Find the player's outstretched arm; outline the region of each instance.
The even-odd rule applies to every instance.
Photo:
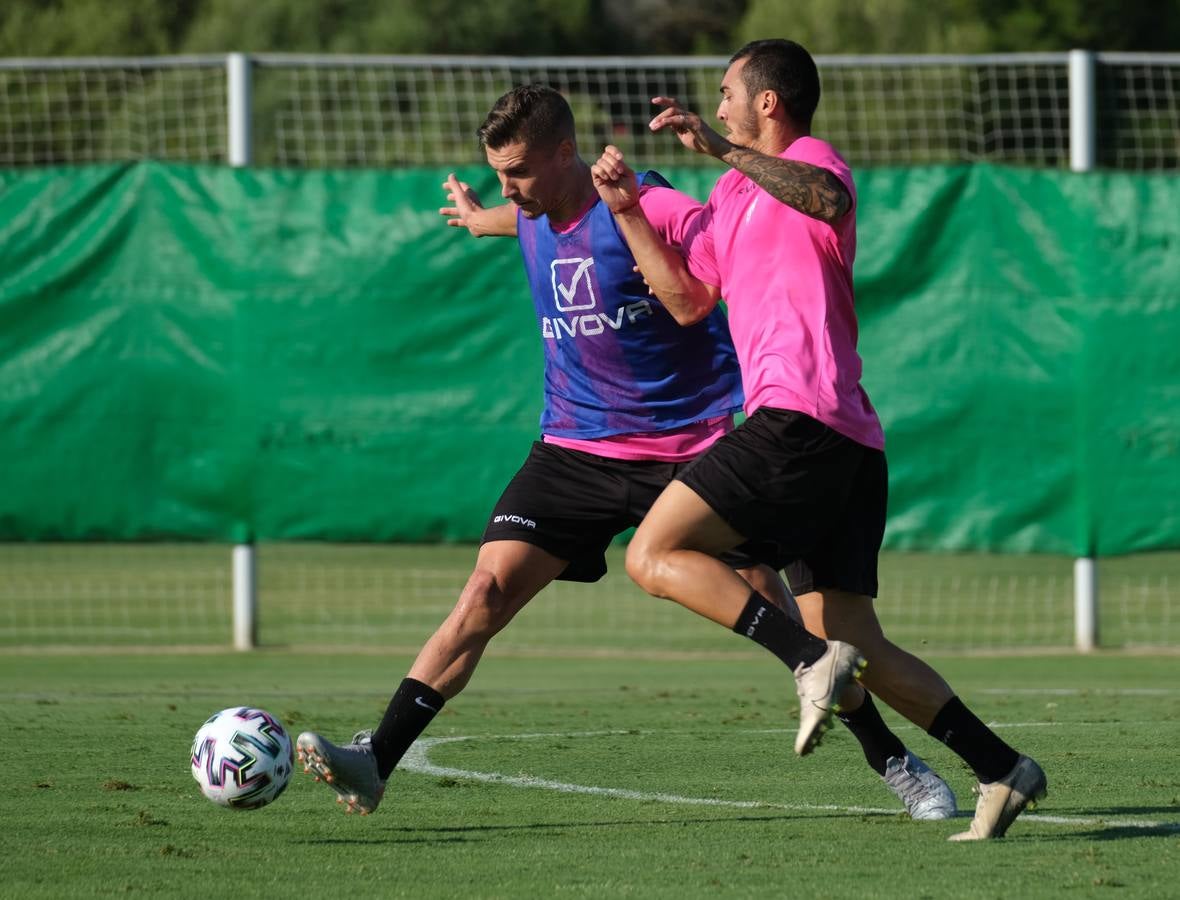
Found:
[[[624,161],[622,153],[615,146],[607,146],[599,159],[591,168],[592,178],[602,200],[611,210],[643,276],[650,290],[680,325],[691,325],[704,319],[718,302],[720,290],[699,280],[688,271],[682,256],[657,233],[647,218],[640,203],[640,192],[634,172]]]
[[[440,208],[438,213],[447,218],[447,226],[466,228],[474,237],[491,236],[516,236],[516,209],[511,203],[489,208],[484,207],[475,191],[466,183],[459,181],[452,172],[442,186],[447,193],[447,199],[454,205]]]
[[[769,155],[733,144],[704,124],[699,115],[685,109],[673,98],[655,97],[651,102],[663,108],[648,124],[652,131],[671,130],[685,146],[697,152],[713,156],[740,171],[778,200],[805,215],[833,224],[845,215],[852,207],[852,199],[845,185],[829,170],[806,163]]]
[[[807,163],[771,156],[746,148],[734,146],[718,158],[744,174],[779,201],[804,214],[829,224],[835,224],[852,208],[852,198],[845,184],[830,170]]]

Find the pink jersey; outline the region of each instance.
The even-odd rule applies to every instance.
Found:
[[[543,435],[544,442],[601,456],[615,459],[672,462],[685,462],[693,459],[734,428],[734,416],[727,415],[704,420],[687,426],[660,432],[633,433],[589,440],[581,440]]]
[[[588,440],[543,435],[544,442],[605,457],[618,459],[680,462],[692,460],[734,427],[732,414],[709,419],[678,428],[657,432],[633,433]],[[640,201],[645,214],[657,232],[669,243],[679,245],[690,225],[703,208],[699,201],[668,188],[654,186],[641,188]],[[596,202],[596,197],[571,223],[563,223],[562,230],[572,229]]]
[[[642,185],[640,189],[639,199],[641,208],[652,227],[665,241],[674,246],[680,246],[694,221],[704,207],[699,201],[674,189],[657,185]],[[554,230],[563,233],[573,230],[600,200],[596,194],[590,198],[585,205],[569,222],[551,223]]]
[[[682,242],[691,273],[703,281],[720,287],[728,308],[730,328],[741,366],[747,414],[763,406],[803,412],[865,446],[882,449],[885,441],[879,419],[860,383],[862,365],[857,350],[858,325],[854,309],[852,270],[856,242],[854,213],[848,213],[834,227],[797,211],[776,200],[738,170],[729,170],[714,186],[704,212],[694,220]],[[846,186],[856,204],[856,195],[850,169],[833,147],[813,137],[800,137],[779,156],[831,170]]]

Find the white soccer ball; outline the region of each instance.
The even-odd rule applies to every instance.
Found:
[[[278,719],[264,710],[250,707],[234,707],[217,712],[204,723],[195,736],[191,752],[191,771],[205,796],[217,804],[236,809],[257,809],[275,800],[286,788],[293,770],[293,750],[290,738]]]

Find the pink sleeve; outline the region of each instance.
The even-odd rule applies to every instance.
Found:
[[[679,248],[685,257],[689,271],[700,280],[712,285],[719,285],[720,281],[713,252],[712,232],[708,225],[712,219],[711,211],[694,199],[671,189],[655,186],[642,188],[640,201],[645,214],[655,229],[669,243]]]
[[[686,261],[689,272],[702,282],[719,287],[721,282],[715,251],[712,225],[713,221],[713,208],[707,205],[694,219],[685,233],[681,249]]]
[[[669,243],[678,247],[683,243],[685,232],[702,208],[702,204],[693,198],[669,188],[654,185],[641,188],[640,203],[644,213],[657,232]]]

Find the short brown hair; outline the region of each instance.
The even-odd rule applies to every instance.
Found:
[[[477,132],[483,148],[497,149],[513,141],[520,141],[529,146],[554,147],[564,139],[574,139],[574,117],[569,104],[559,92],[545,85],[531,84],[516,87],[498,99]]]
[[[809,128],[820,98],[820,81],[815,63],[808,51],[796,42],[780,39],[751,41],[731,57],[730,64],[742,59],[747,60],[741,74],[747,93],[752,96],[769,89],[778,95],[788,115],[794,123]]]

